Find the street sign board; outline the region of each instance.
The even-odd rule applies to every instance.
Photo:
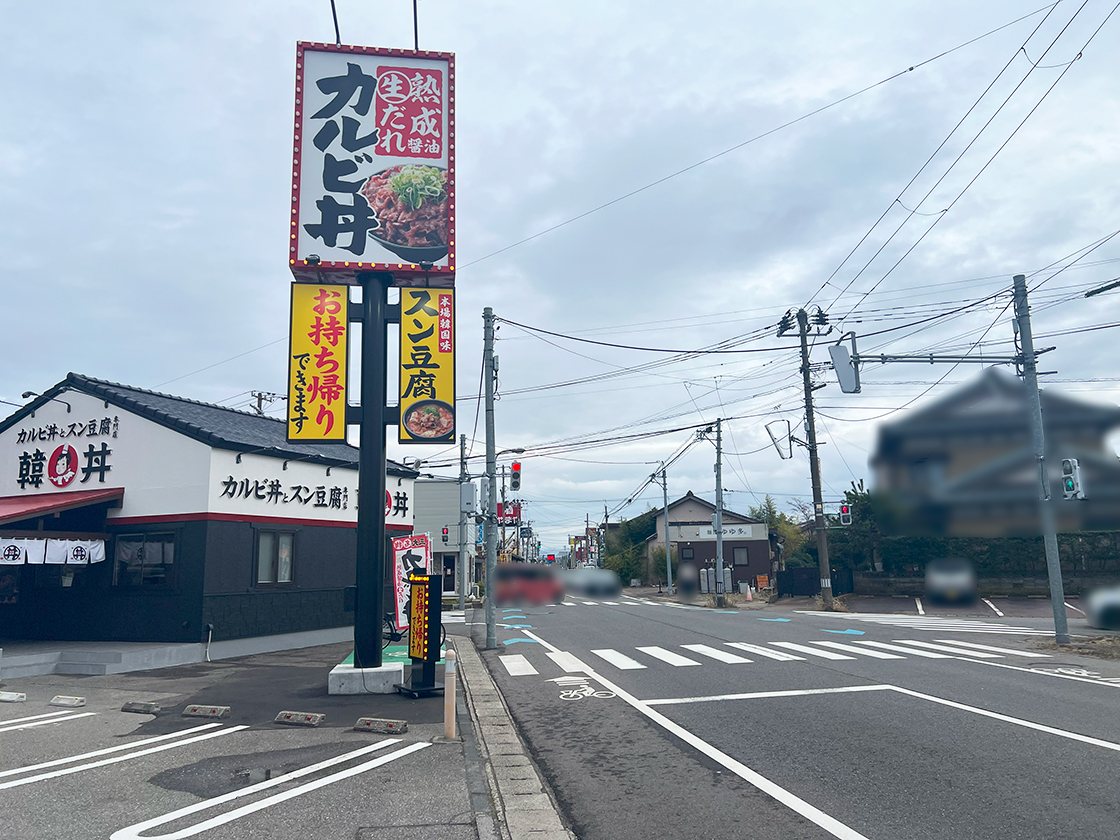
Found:
[[[428,443],[453,441],[455,434],[454,294],[452,289],[402,289],[401,298],[399,399],[400,415],[398,438],[400,443]]]
[[[345,409],[347,404],[348,290],[346,286],[311,283],[293,283],[291,291],[290,338],[288,362],[287,442],[327,442],[346,443]]]
[[[293,170],[289,265],[298,279],[314,281],[327,274],[339,282],[356,283],[359,271],[391,271],[396,285],[451,286],[454,272],[455,167],[454,60],[453,54],[301,42],[297,44]]]

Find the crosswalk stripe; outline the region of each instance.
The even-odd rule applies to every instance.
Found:
[[[637,650],[674,666],[678,667],[699,665],[700,663],[680,655],[657,646],[636,647]]]
[[[853,640],[853,644],[872,646],[880,649],[903,653],[920,657],[934,659],[938,659],[953,658],[945,654],[929,652],[885,643],[867,640]]]
[[[852,660],[856,658],[826,650],[822,650],[791,642],[771,642],[770,644],[784,648],[831,660]]]
[[[752,660],[702,644],[687,644],[680,646],[686,649],[702,655],[707,656],[718,661],[730,664],[747,663],[751,662]]]
[[[502,655],[498,657],[510,676],[535,675],[539,673],[527,659],[522,655]]]
[[[805,661],[804,658],[790,653],[775,651],[756,645],[740,642],[726,642],[725,644],[732,647],[749,652],[778,661]]]
[[[587,601],[582,603],[587,606],[592,606],[597,605],[597,602]]]
[[[610,664],[622,670],[629,670],[644,669],[648,667],[642,664],[628,656],[612,649],[599,649],[590,651]]]
[[[878,659],[903,659],[904,657],[895,654],[872,650],[867,650],[854,647],[850,645],[833,641],[814,641],[813,644],[824,646],[845,652],[852,653]]]
[[[550,651],[545,654],[565,672],[572,673],[583,672],[587,670],[586,666],[580,660],[570,653],[561,651],[556,653]]]
[[[569,607],[573,607],[577,605],[573,602],[569,602],[565,601],[561,603],[564,604],[562,605]]]
[[[616,606],[621,605],[617,602],[611,601],[605,601],[600,603],[607,605]]]
[[[932,650],[949,653],[959,656],[971,656],[975,658],[1002,658],[995,654],[976,651],[970,651],[966,649],[950,647],[943,644],[936,644],[915,640],[892,640],[899,644],[913,645]]]
[[[954,640],[935,640],[939,642],[960,647],[971,648],[1027,658],[1050,658],[1050,655],[1036,652],[1027,652],[986,645]]]

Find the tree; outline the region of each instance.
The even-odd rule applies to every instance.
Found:
[[[766,523],[769,530],[777,535],[779,545],[781,549],[779,553],[779,570],[784,570],[788,566],[796,566],[810,565],[811,559],[803,549],[808,537],[799,521],[783,512],[779,512],[774,498],[767,493],[760,505],[748,507],[748,515],[753,519]],[[796,501],[790,504],[803,518],[805,513]]]
[[[617,528],[609,529],[604,538],[603,565],[616,572],[625,584],[635,578],[647,581],[650,577],[645,568],[645,541],[654,533],[657,511],[651,508],[637,517],[620,522]],[[662,552],[662,563],[665,556]]]

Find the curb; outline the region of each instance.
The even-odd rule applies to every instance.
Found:
[[[526,751],[504,700],[470,638],[461,636],[456,638],[456,653],[463,685],[463,692],[477,739],[481,760],[485,767],[501,835],[509,840],[574,840],[575,836],[565,828],[553,796]]]

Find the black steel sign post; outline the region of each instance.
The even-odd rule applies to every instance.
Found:
[[[393,282],[393,276],[385,272],[364,272],[359,274],[362,290],[361,314],[352,314],[350,319],[362,322],[361,361],[361,406],[355,411],[348,409],[348,420],[353,422],[355,413],[360,423],[359,480],[357,511],[357,554],[354,664],[356,668],[377,668],[382,666],[382,628],[385,612],[384,593],[387,563],[385,513],[386,425],[397,421],[386,408],[387,384],[387,324],[399,321],[399,308],[388,305],[388,288]]]
[[[438,574],[421,574],[413,573],[409,575],[410,591],[409,641],[408,650],[412,663],[408,682],[394,686],[399,692],[406,693],[416,698],[443,691],[444,685],[435,682],[435,667],[441,656],[441,632],[443,576]],[[420,671],[421,678],[417,679],[417,665]]]

